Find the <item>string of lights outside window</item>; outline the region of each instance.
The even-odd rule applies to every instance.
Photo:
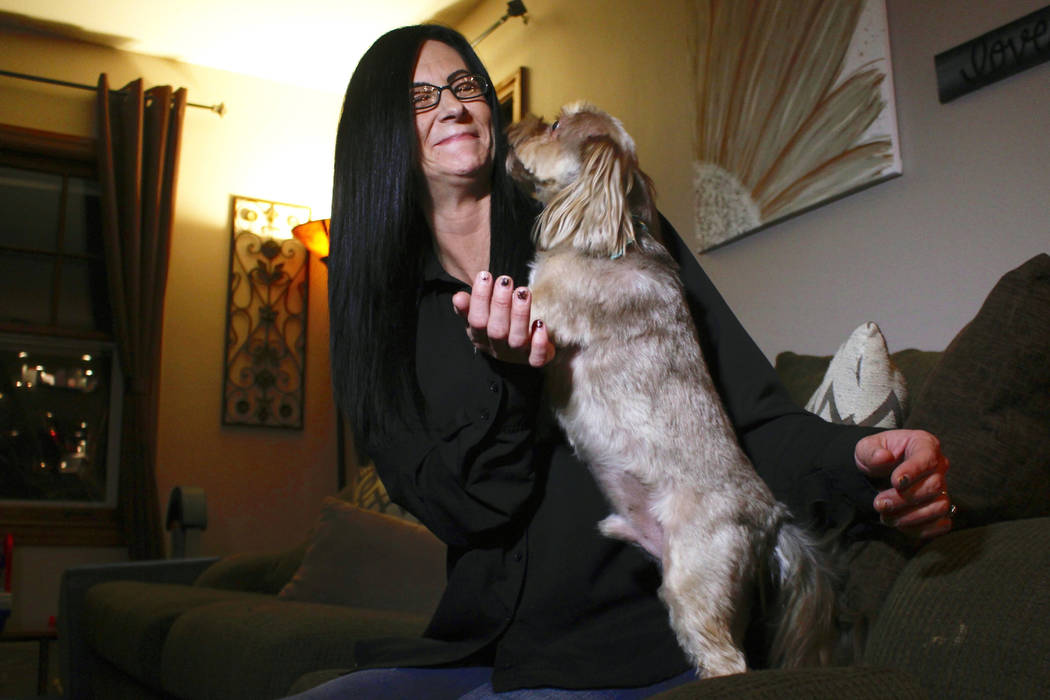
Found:
[[[0,393],[0,410],[4,415],[5,432],[3,461],[9,468],[4,479],[2,495],[5,500],[57,502],[102,502],[107,500],[105,437],[109,428],[108,397],[112,355],[107,352],[95,355],[56,348],[35,347],[32,341],[8,337],[0,348],[0,360],[5,374]],[[27,471],[17,470],[16,465],[27,465]]]

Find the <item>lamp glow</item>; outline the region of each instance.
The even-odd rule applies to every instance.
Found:
[[[292,231],[293,235],[306,246],[309,251],[315,254],[323,261],[329,256],[329,237],[330,219],[326,218],[307,222],[294,227]]]

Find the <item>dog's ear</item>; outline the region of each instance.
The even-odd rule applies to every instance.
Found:
[[[591,254],[615,257],[622,255],[628,245],[634,242],[634,228],[628,196],[633,187],[635,169],[631,155],[624,152],[611,137],[603,135],[588,139],[582,146],[580,172],[574,181],[555,195],[541,214],[537,244],[542,249],[548,249],[570,240],[572,245]]]
[[[642,170],[635,167],[633,174],[633,179],[628,198],[629,205],[634,217],[642,221],[646,226],[650,235],[663,245],[663,240],[658,211],[655,204],[656,198],[655,187],[651,178]]]

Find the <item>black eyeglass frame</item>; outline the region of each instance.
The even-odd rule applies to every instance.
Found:
[[[410,97],[413,101],[412,106],[415,113],[422,113],[435,108],[440,104],[442,91],[447,90],[460,102],[466,102],[484,99],[492,87],[482,75],[474,73],[462,73],[443,86],[439,86],[428,83],[414,83],[410,91]],[[478,83],[481,89],[478,94],[470,97],[462,98],[456,93],[455,87],[467,79],[471,79]],[[415,90],[419,88],[429,88],[434,91],[426,93],[434,102],[422,107],[417,107],[414,101],[416,95]]]

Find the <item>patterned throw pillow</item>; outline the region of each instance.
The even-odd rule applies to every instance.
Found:
[[[413,522],[419,522],[414,516],[403,508],[392,502],[382,482],[379,478],[374,465],[370,463],[358,467],[357,478],[350,501],[361,509],[374,511]]]
[[[876,323],[868,322],[858,327],[834,355],[822,382],[807,403],[805,409],[834,423],[889,428],[902,427],[907,408],[907,389],[904,377],[891,360],[884,337]]]

